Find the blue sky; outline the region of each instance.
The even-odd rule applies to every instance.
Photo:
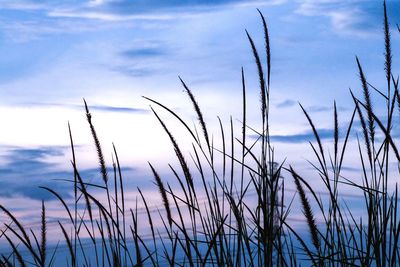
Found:
[[[96,165],[95,151],[85,117],[82,98],[86,99],[91,109],[98,132],[106,153],[106,161],[111,162],[111,142],[115,142],[131,185],[151,186],[151,178],[146,161],[156,162],[160,169],[167,169],[167,164],[173,153],[168,140],[149,108],[149,102],[140,96],[147,96],[159,100],[194,122],[194,114],[179,82],[178,74],[185,80],[197,98],[211,129],[218,129],[217,114],[227,124],[231,113],[235,120],[241,118],[241,93],[240,68],[244,66],[248,90],[249,124],[258,126],[259,101],[256,70],[245,30],[249,31],[261,52],[263,47],[263,33],[257,7],[263,12],[269,26],[272,52],[271,131],[279,159],[287,157],[289,163],[300,162],[305,166],[310,150],[307,142],[313,136],[297,103],[300,102],[310,112],[325,139],[332,137],[333,114],[333,100],[337,101],[343,126],[349,120],[352,107],[349,88],[361,95],[355,56],[359,57],[369,80],[377,87],[384,85],[384,71],[382,20],[383,9],[381,1],[305,0],[281,0],[153,1],[98,0],[94,1],[14,1],[2,0],[0,4],[0,122],[2,129],[0,133],[0,199],[10,204],[25,200],[39,200],[47,197],[38,190],[37,185],[52,185],[68,196],[68,191],[53,179],[62,179],[71,174],[68,130],[66,122],[70,121],[77,148],[79,166],[88,176],[93,175]],[[397,44],[399,40],[395,27],[399,16],[400,2],[388,1],[389,16],[391,20],[393,43]],[[183,131],[162,114],[178,136]],[[393,45],[394,55],[398,54],[398,45]],[[395,55],[394,67],[399,63]]]

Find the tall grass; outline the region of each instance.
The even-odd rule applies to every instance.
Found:
[[[75,155],[74,139],[69,124],[73,175],[73,200],[72,204],[51,188],[41,187],[52,194],[66,212],[68,223],[59,221],[61,243],[51,250],[48,243],[46,209],[43,201],[41,213],[41,228],[39,233],[27,228],[5,207],[0,207],[9,219],[1,234],[8,244],[10,252],[2,253],[0,266],[54,266],[57,257],[66,258],[65,266],[74,266],[287,266],[396,266],[400,261],[399,247],[400,221],[398,217],[398,187],[390,188],[390,180],[398,176],[400,157],[392,130],[396,122],[396,113],[400,111],[399,81],[392,75],[392,60],[389,22],[384,1],[385,72],[387,84],[385,90],[376,88],[367,80],[360,59],[356,58],[362,91],[362,98],[350,91],[355,107],[344,133],[339,126],[339,117],[335,101],[333,120],[333,154],[328,153],[317,128],[306,109],[299,105],[315,136],[315,143],[309,142],[317,162],[311,164],[322,182],[328,196],[327,200],[323,200],[316,189],[294,167],[276,162],[271,138],[269,121],[271,78],[271,48],[266,20],[260,11],[265,43],[265,51],[259,52],[250,34],[246,31],[259,79],[260,109],[260,130],[248,125],[246,95],[246,76],[242,67],[242,111],[241,134],[237,137],[234,122],[224,126],[219,118],[221,145],[214,145],[214,136],[209,131],[201,109],[192,91],[180,77],[182,84],[198,120],[199,131],[166,105],[154,99],[143,97],[153,105],[151,109],[170,141],[178,162],[177,166],[169,165],[175,186],[171,186],[172,182],[159,175],[154,163],[148,163],[163,204],[155,208],[150,205],[145,195],[138,187],[135,206],[127,206],[122,172],[116,147],[113,145],[113,159],[111,168],[107,167],[89,107],[84,100],[86,116],[97,153],[101,183],[93,183],[81,175]],[[362,171],[362,183],[357,183],[341,174],[346,150],[358,121],[363,134],[355,139]],[[295,184],[307,227],[305,232],[287,219],[293,204],[287,201],[283,172],[292,177]],[[182,125],[193,143],[190,155],[185,154],[161,114],[176,120]],[[366,212],[364,216],[356,216],[347,202],[342,200],[340,190],[344,185],[362,193]],[[373,107],[374,92],[386,102],[386,114],[378,114]],[[63,245],[68,249],[63,255],[58,248]],[[249,131],[256,134],[257,138],[248,138]],[[264,56],[266,60],[265,69],[262,61]],[[392,162],[397,166],[393,173]],[[317,216],[322,219],[322,224],[317,221]]]

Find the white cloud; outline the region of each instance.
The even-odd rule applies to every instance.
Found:
[[[34,10],[39,10],[46,9],[46,5],[38,3],[33,2],[21,1],[4,1],[0,2],[0,7],[1,9],[18,10],[27,10],[25,11]]]
[[[106,0],[91,0],[90,2],[89,0],[88,6],[94,7],[103,5],[103,4],[107,2]]]
[[[239,2],[231,5],[238,7],[252,7],[269,6],[273,6],[280,5],[284,4],[288,2],[287,0],[272,0],[268,1],[262,0],[253,0],[255,1]]]
[[[345,35],[350,35],[365,38],[376,34],[367,28],[362,26],[365,22],[368,15],[361,9],[359,5],[362,4],[363,0],[348,1],[332,0],[303,0],[295,12],[297,14],[305,16],[318,16],[327,18],[329,21],[332,29],[336,34]]]
[[[84,19],[88,19],[108,21],[115,22],[119,21],[138,20],[169,20],[174,18],[175,16],[168,14],[146,14],[126,15],[122,15],[110,13],[96,11],[92,11],[78,12],[75,10],[55,10],[51,11],[46,14],[50,17],[78,18]]]
[[[115,26],[111,24],[99,23],[94,21],[86,22],[77,20],[69,19],[66,16],[64,19],[50,18],[32,19],[13,21],[5,19],[0,19],[0,30],[2,31],[3,35],[7,41],[15,43],[25,43],[31,41],[40,39],[46,36],[58,34],[72,34],[97,31],[100,29],[106,29]]]

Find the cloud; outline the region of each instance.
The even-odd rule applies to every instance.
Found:
[[[71,178],[71,172],[59,171],[55,169],[55,166],[47,161],[49,158],[63,156],[66,149],[66,147],[59,146],[59,147],[22,148],[9,148],[6,154],[2,158],[5,162],[0,168],[0,174],[2,178],[0,181],[0,196],[10,197],[15,196],[24,196],[33,199],[47,199],[42,190],[38,186],[48,186],[58,191],[62,196],[66,197],[70,196],[68,190],[63,186],[54,183],[54,179],[66,179]]]
[[[22,1],[24,0],[16,1],[11,1],[5,0],[0,2],[0,8],[3,10],[23,10],[30,11],[46,9],[46,4],[42,3],[38,3],[38,1],[33,2],[29,1]]]
[[[235,0],[216,0],[210,1],[188,0],[174,0],[168,1],[160,0],[138,1],[124,0],[119,1],[101,1],[101,3],[96,6],[106,10],[120,14],[126,14],[145,13],[163,11],[180,11],[189,9],[208,8],[230,5],[234,4],[249,3],[254,3],[271,2],[271,1],[264,1],[256,0],[251,1]],[[272,1],[273,3],[278,1]]]
[[[360,37],[368,37],[377,34],[377,30],[381,30],[381,23],[383,20],[383,8],[382,1],[356,0],[352,1],[332,0],[304,0],[300,4],[295,13],[304,16],[315,16],[326,17],[330,22],[331,27],[334,32],[338,34],[353,35]],[[388,9],[389,17],[395,18],[399,16],[400,3],[391,0],[388,4]]]
[[[165,71],[151,67],[141,67],[134,65],[121,65],[119,66],[111,67],[110,70],[127,76],[136,77],[142,77],[155,75]]]
[[[293,100],[292,100],[289,99],[285,100],[277,104],[276,105],[277,108],[286,108],[290,107],[295,106],[297,102]]]
[[[120,13],[142,13],[151,10],[155,11],[169,9],[189,8],[198,7],[208,7],[232,5],[248,6],[251,5],[278,5],[287,2],[287,0],[211,0],[207,1],[193,0],[172,0],[168,1],[160,0],[149,0],[145,1],[139,0],[100,0],[78,1],[60,1],[44,0],[40,1],[30,0],[21,0],[17,1],[9,0],[4,0],[0,2],[0,7],[3,9],[20,10],[34,10],[41,9],[64,8],[64,9],[76,7],[83,7],[94,10],[98,9],[109,10]]]
[[[216,0],[210,1],[188,0],[178,0],[166,1],[160,0],[138,1],[122,0],[118,1],[100,0],[96,0],[82,5],[72,5],[60,8],[56,7],[51,9],[46,15],[53,17],[76,18],[96,20],[113,21],[140,20],[168,20],[196,15],[198,13],[211,11],[215,9],[230,6],[246,6],[253,5],[257,6],[266,5],[277,5],[286,2],[285,0],[252,0],[248,1],[240,0]]]
[[[362,21],[363,13],[357,6],[355,3],[345,3],[345,1],[331,0],[304,0],[296,11],[297,15],[298,14],[306,16],[320,16],[328,18],[330,22],[333,31],[339,34],[352,34],[357,33],[357,35],[365,35],[369,32],[362,29],[357,29],[356,25],[358,25]]]
[[[315,141],[315,137],[313,132],[311,129],[301,133],[290,134],[284,135],[271,135],[270,137],[271,141],[275,142],[286,143],[302,143],[311,141],[311,142]],[[357,114],[352,126],[350,136],[354,142],[358,134],[362,141],[363,136],[361,124]],[[334,134],[334,129],[317,129],[317,131],[321,140],[333,140]],[[339,139],[344,138],[348,130],[349,122],[346,122],[339,126]],[[384,138],[384,135],[376,123],[375,124],[375,128],[376,134],[375,138],[376,142],[383,142]],[[391,138],[399,138],[400,136],[399,130],[397,125],[393,125],[393,129],[391,131]],[[382,118],[381,122],[385,125],[387,124],[387,120]],[[397,116],[393,116],[393,122],[399,119]],[[259,137],[258,135],[252,135],[251,137],[255,139]],[[322,109],[324,111],[326,110]]]
[[[47,14],[49,17],[62,18],[76,18],[92,20],[112,21],[117,22],[121,21],[138,20],[153,20],[151,21],[158,20],[156,21],[163,20],[170,20],[176,17],[169,14],[140,14],[132,15],[108,13],[103,11],[82,11],[71,9],[73,10],[56,10],[48,12]]]
[[[324,112],[333,110],[333,108],[332,107],[324,106],[320,106],[314,105],[316,106],[311,106],[306,109],[309,112]]]
[[[132,0],[120,0],[68,1],[55,1],[45,0],[41,1],[27,0],[16,1],[6,0],[0,2],[0,27],[7,40],[18,43],[23,43],[34,40],[40,39],[49,35],[60,34],[75,34],[91,32],[118,27],[165,26],[165,22],[180,19],[195,17],[199,16],[205,12],[209,12],[226,8],[231,8],[245,6],[252,6],[259,7],[267,5],[276,5],[283,4],[287,0],[225,0],[203,1],[196,0],[168,1],[152,0],[146,1]]]
[[[54,146],[50,147],[27,148],[17,147],[7,148],[3,147],[7,152],[1,158],[6,162],[0,166],[0,174],[2,178],[0,181],[0,197],[23,197],[36,200],[49,200],[55,197],[38,187],[42,186],[48,187],[54,190],[58,193],[66,200],[73,197],[73,170],[61,170],[54,164],[48,161],[50,158],[59,157],[64,157],[65,153],[69,153],[69,147],[59,146]],[[99,168],[90,168],[88,169],[79,170],[81,176],[85,181],[95,183],[102,183]],[[132,177],[136,175],[136,169],[128,167],[122,167],[121,170],[124,175]],[[141,185],[145,179],[140,179],[138,183],[138,178],[131,181]],[[108,169],[109,174],[113,174],[113,168]],[[129,184],[125,181],[125,185]]]
[[[345,171],[354,172],[359,172],[363,170],[360,168],[358,168],[350,166],[341,166],[341,169]]]
[[[117,72],[127,76],[136,77],[141,77],[150,76],[164,72],[166,71],[160,66],[160,60],[164,61],[166,57],[170,57],[172,53],[169,48],[162,44],[156,44],[158,45],[143,43],[139,43],[134,45],[132,48],[121,51],[119,54],[123,59],[120,63],[108,68],[112,71]]]
[[[333,106],[327,106],[317,105],[314,105],[307,107],[304,109],[308,112],[316,113],[321,112],[333,112]],[[349,108],[342,106],[337,106],[337,110],[340,111],[348,111],[349,109]]]
[[[101,104],[96,105],[92,105],[88,104],[88,107],[90,111],[99,111],[108,112],[129,113],[148,113],[149,111],[150,110],[140,108],[128,107],[119,106],[99,105]],[[23,105],[24,107],[28,106],[33,107],[62,107],[74,109],[78,109],[84,111],[84,105],[70,104],[48,103],[34,103],[30,102],[32,103],[24,103]]]
[[[109,112],[113,112],[130,113],[148,113],[149,111],[149,110],[137,108],[125,107],[108,106],[104,105],[93,105],[89,107],[91,111],[92,110],[95,110]]]
[[[333,111],[333,106],[325,106],[317,105],[313,105],[305,108],[307,112],[315,112],[313,113],[320,112],[324,112]],[[287,108],[292,107],[297,105],[297,102],[293,100],[289,99],[287,99],[283,101],[276,104],[276,107],[279,108]],[[337,109],[339,111],[345,111],[349,109],[347,108],[342,106],[338,106]]]
[[[78,20],[71,18],[63,18],[51,17],[47,14],[43,15],[43,10],[36,10],[30,11],[33,15],[26,16],[27,10],[18,10],[20,17],[24,17],[24,20],[7,15],[7,13],[0,17],[0,28],[6,40],[18,43],[22,43],[39,40],[45,37],[63,34],[71,34],[90,33],[102,30],[113,28],[115,25],[108,23],[101,23],[98,21],[88,21]]]
[[[303,133],[294,134],[290,135],[271,135],[270,138],[272,142],[289,143],[302,143],[311,141],[315,140],[314,133],[310,130]],[[326,139],[333,138],[334,131],[331,129],[318,129],[318,133],[320,137],[321,140]],[[254,135],[253,138],[256,138],[259,137]]]
[[[128,58],[135,58],[133,59],[140,58],[145,58],[154,57],[158,56],[165,55],[165,49],[158,47],[146,47],[142,48],[135,48],[127,50],[124,51],[119,54],[122,56]]]

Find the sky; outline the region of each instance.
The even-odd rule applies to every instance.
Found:
[[[192,123],[196,123],[195,114],[179,80],[178,75],[186,82],[196,97],[210,128],[218,135],[218,115],[227,126],[231,115],[236,124],[240,125],[242,103],[241,86],[241,66],[246,76],[249,126],[259,127],[259,96],[257,71],[245,31],[249,32],[264,58],[263,28],[257,8],[264,14],[269,28],[272,56],[271,83],[271,136],[276,148],[278,162],[285,160],[306,170],[309,166],[306,160],[312,158],[308,142],[314,137],[298,104],[302,104],[318,125],[323,140],[331,140],[333,133],[333,101],[337,102],[340,122],[343,127],[348,123],[353,107],[349,87],[360,97],[361,90],[355,57],[359,57],[369,81],[378,88],[384,86],[383,4],[379,1],[355,0],[206,0],[170,0],[26,1],[1,0],[0,5],[0,159],[0,201],[18,212],[24,217],[30,217],[35,211],[26,209],[26,202],[39,204],[41,199],[51,200],[38,186],[50,186],[68,197],[72,191],[59,180],[71,178],[71,155],[68,130],[69,121],[76,147],[78,166],[86,177],[97,176],[97,162],[96,153],[85,116],[83,98],[87,101],[105,153],[106,161],[111,165],[112,143],[116,145],[128,185],[152,189],[151,174],[146,162],[151,161],[163,172],[167,173],[167,164],[173,160],[173,150],[167,137],[150,109],[150,102],[141,96],[145,96],[164,103]],[[400,2],[387,0],[389,18],[392,30],[394,73],[397,69],[399,35],[395,27],[399,16]],[[184,132],[168,114],[156,109],[178,137],[185,142]],[[376,102],[377,111],[382,107]]]

